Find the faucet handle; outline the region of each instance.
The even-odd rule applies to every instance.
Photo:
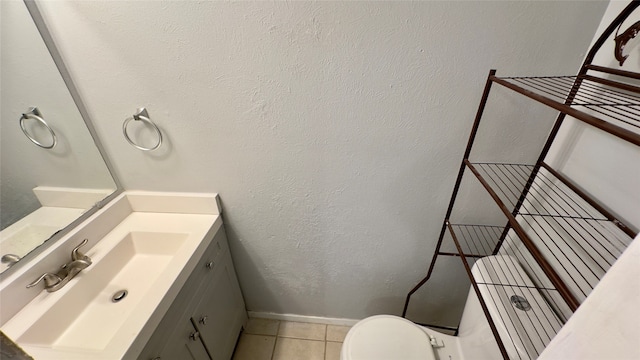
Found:
[[[89,240],[85,238],[81,243],[72,250],[72,255],[71,253],[72,260],[84,260],[89,262],[90,264],[91,260],[90,258],[79,251],[79,248],[87,244]]]
[[[50,288],[58,284],[62,281],[61,277],[55,274],[47,273],[45,273],[42,275],[36,280],[26,286],[26,288],[30,288],[36,286],[40,281],[44,280],[45,284],[45,288]]]

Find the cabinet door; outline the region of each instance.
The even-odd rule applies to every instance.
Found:
[[[243,322],[244,304],[231,261],[229,252],[223,258],[221,263],[217,264],[213,278],[207,284],[201,301],[196,308],[193,319],[194,324],[200,333],[203,341],[213,360],[230,360],[239,333]]]
[[[157,359],[160,360],[211,360],[200,338],[200,333],[194,328],[192,323],[188,319],[178,324],[169,340],[164,346],[162,351]]]
[[[216,234],[211,244],[204,253],[190,276],[182,287],[180,292],[173,302],[142,351],[136,358],[146,360],[153,359],[159,356],[165,344],[183,340],[176,339],[175,328],[176,324],[191,323],[190,319],[193,315],[193,312],[201,296],[200,293],[203,289],[203,283],[211,281],[214,273],[213,264],[220,259],[222,254],[226,248],[226,239],[223,226]]]

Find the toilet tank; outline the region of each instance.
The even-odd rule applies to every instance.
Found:
[[[560,320],[515,258],[507,255],[497,255],[482,258],[476,261],[472,269],[472,273],[474,277],[510,359],[536,359],[562,326]],[[466,359],[498,359],[503,358],[498,347],[474,290],[471,286],[458,331],[460,351]]]

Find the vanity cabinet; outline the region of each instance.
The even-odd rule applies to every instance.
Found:
[[[239,334],[247,319],[244,303],[237,280],[229,251],[224,227],[221,227],[216,234],[191,275],[161,321],[138,358],[142,360],[206,359],[221,360],[230,360]]]

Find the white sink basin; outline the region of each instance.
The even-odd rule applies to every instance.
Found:
[[[139,334],[150,326],[145,326],[160,305],[170,303],[184,280],[192,270],[199,257],[211,240],[212,235],[221,224],[220,216],[211,214],[199,214],[132,212],[91,249],[86,254],[92,258],[93,264],[81,272],[60,290],[50,293],[43,291],[2,327],[3,331],[29,354],[36,359],[121,359]],[[127,290],[127,295],[116,303],[111,299],[119,290]]]
[[[149,289],[169,264],[179,248],[184,244],[187,234],[132,232],[125,237],[79,282],[58,301],[20,337],[15,340],[24,345],[45,346],[55,348],[94,350],[102,350],[114,336],[134,309],[147,295]],[[112,302],[113,295],[120,290],[127,290],[128,294],[118,302]]]

